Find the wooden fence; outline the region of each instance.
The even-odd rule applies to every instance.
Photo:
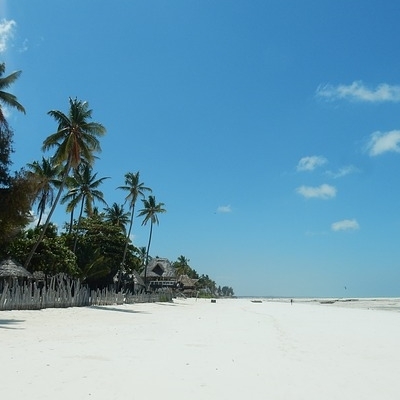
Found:
[[[144,293],[133,294],[131,293],[117,292],[113,289],[107,289],[92,291],[86,285],[82,285],[79,280],[74,280],[62,276],[52,277],[48,285],[42,285],[32,282],[19,283],[19,281],[3,282],[0,288],[0,310],[34,310],[46,308],[57,308],[76,307],[96,305],[116,305],[149,302],[168,302],[172,301],[172,292]]]

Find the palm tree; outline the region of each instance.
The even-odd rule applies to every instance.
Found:
[[[37,211],[39,214],[39,218],[37,223],[37,227],[39,227],[45,210],[47,205],[52,205],[54,197],[54,188],[59,186],[60,182],[58,178],[60,171],[60,166],[52,163],[51,159],[47,159],[42,156],[42,162],[35,161],[26,165],[30,168],[36,185],[36,192],[35,196],[39,199]]]
[[[89,164],[85,163],[79,166],[74,172],[73,180],[69,181],[74,184],[61,202],[65,202],[69,199],[71,200],[67,207],[67,212],[72,212],[80,202],[80,210],[76,230],[76,234],[73,249],[75,254],[81,220],[84,208],[89,216],[92,215],[93,209],[93,204],[96,200],[106,205],[107,205],[102,192],[97,189],[102,182],[109,177],[97,178],[97,172],[92,176],[92,168]]]
[[[102,124],[87,121],[92,118],[92,111],[89,107],[88,103],[69,98],[69,103],[70,107],[67,115],[60,111],[56,110],[52,110],[47,113],[58,122],[58,128],[56,132],[45,139],[41,150],[46,151],[54,147],[57,148],[53,157],[55,163],[63,166],[63,174],[58,193],[37,241],[33,247],[25,263],[26,268],[28,266],[39,244],[42,240],[58,202],[60,198],[71,169],[77,169],[83,159],[91,165],[95,158],[94,152],[102,151],[97,137],[105,135],[106,130]]]
[[[10,155],[13,150],[12,145],[13,133],[12,129],[8,126],[3,108],[4,106],[14,108],[24,113],[25,113],[25,109],[17,100],[16,96],[4,91],[17,80],[21,73],[21,71],[15,72],[8,76],[3,77],[5,70],[5,63],[0,63],[0,186],[9,186],[12,180],[9,174],[9,167],[11,164]]]
[[[147,249],[146,246],[141,246],[143,247],[138,248],[138,253],[141,265],[140,266],[140,273],[143,269],[145,264],[146,258]],[[151,258],[150,255],[149,258]]]
[[[125,174],[125,186],[118,187],[118,189],[122,189],[128,193],[125,199],[125,203],[129,201],[129,207],[131,214],[128,232],[126,236],[126,241],[124,249],[121,266],[122,270],[124,267],[127,249],[128,248],[129,240],[133,224],[134,217],[135,207],[136,202],[139,196],[144,197],[146,191],[153,192],[150,188],[144,186],[144,183],[140,183],[139,171],[135,173],[129,172]]]
[[[184,256],[182,255],[180,256],[179,256],[177,260],[174,264],[175,270],[175,272],[178,278],[182,275],[189,275],[190,270],[189,261],[191,261]]]
[[[105,218],[107,222],[109,222],[113,225],[115,226],[119,226],[124,233],[125,235],[126,231],[126,226],[130,219],[129,217],[129,213],[124,211],[123,205],[118,205],[118,204],[114,202],[112,206],[110,207],[105,208],[105,212],[106,214]]]
[[[146,288],[147,284],[147,268],[148,262],[149,252],[152,236],[153,223],[159,225],[158,215],[156,214],[163,213],[167,212],[163,207],[165,203],[160,203],[156,204],[156,200],[155,197],[150,195],[147,199],[143,199],[144,208],[139,211],[139,216],[144,216],[143,220],[142,225],[146,225],[149,220],[150,222],[150,231],[149,238],[146,255],[145,271],[144,282]]]
[[[23,106],[18,102],[16,96],[4,91],[6,89],[11,85],[18,79],[22,72],[20,71],[16,71],[6,77],[2,77],[5,72],[5,62],[0,63],[0,123],[6,124],[6,120],[2,109],[2,105],[10,107],[15,108],[19,111],[25,114],[25,110]]]

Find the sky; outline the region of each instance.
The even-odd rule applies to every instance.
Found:
[[[164,203],[167,212],[159,216],[160,225],[154,228],[150,254],[174,261],[182,254],[199,274],[208,274],[220,286],[231,286],[237,296],[340,297],[400,297],[400,180],[399,176],[400,156],[400,3],[396,0],[301,0],[211,0],[118,0],[53,0],[50,8],[48,0],[0,1],[0,60],[6,63],[6,74],[21,69],[20,79],[9,89],[26,109],[26,116],[14,110],[5,110],[14,132],[14,170],[53,154],[40,151],[44,139],[56,131],[57,125],[47,112],[54,109],[68,113],[68,97],[88,101],[95,122],[103,124],[108,132],[101,140],[102,151],[93,168],[99,177],[109,177],[101,187],[108,205],[124,203],[124,192],[115,188],[124,184],[125,173],[140,171],[141,182],[152,188],[156,201]],[[133,225],[133,243],[139,247],[147,244],[149,230],[138,217]],[[64,205],[59,205],[53,219],[60,227],[68,220]]]

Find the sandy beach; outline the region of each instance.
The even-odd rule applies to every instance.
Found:
[[[189,399],[305,399],[309,400],[350,399],[398,399],[400,391],[400,315],[397,300],[387,300],[390,309],[369,306],[373,299],[365,303],[353,301],[341,305],[307,301],[297,302],[242,299],[218,300],[212,304],[210,300],[180,299],[170,303],[140,304],[119,306],[55,309],[36,311],[4,311],[0,313],[0,331],[1,357],[0,369],[2,398],[59,399]]]

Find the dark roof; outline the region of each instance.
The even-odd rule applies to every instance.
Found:
[[[22,266],[9,258],[8,259],[1,262],[0,265],[0,278],[12,277],[19,278],[33,278],[32,274],[28,271]]]
[[[194,287],[196,282],[199,280],[197,279],[193,279],[191,278],[187,275],[181,275],[178,280],[178,282],[182,283],[184,288],[187,287]]]
[[[147,278],[174,278],[176,277],[174,268],[172,266],[169,260],[165,258],[154,258],[149,261],[147,268]],[[144,270],[141,274],[142,277],[144,277]]]

